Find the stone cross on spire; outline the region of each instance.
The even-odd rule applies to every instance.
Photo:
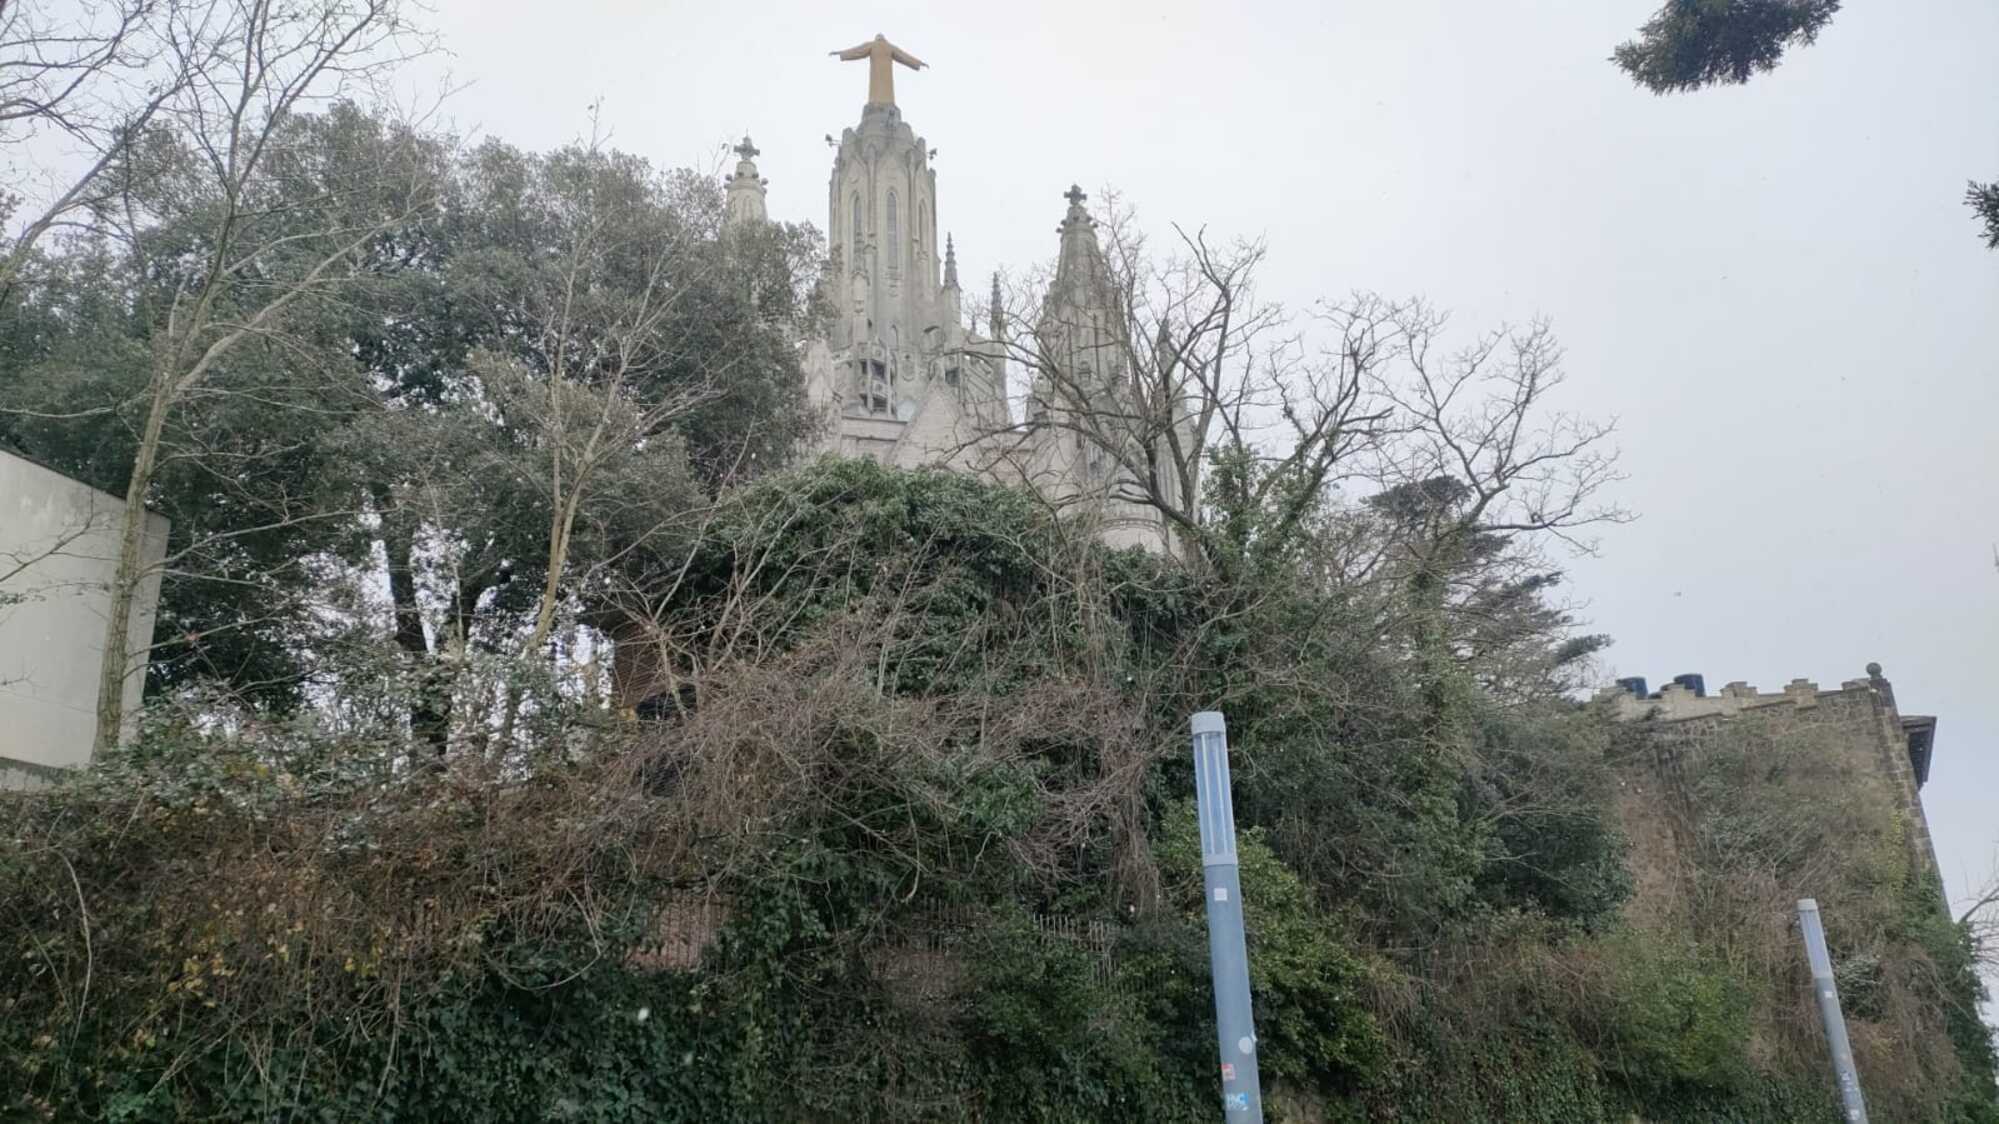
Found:
[[[1063,196],[1069,205],[1063,221],[1057,228],[1057,232],[1066,235],[1072,230],[1085,230],[1094,229],[1095,223],[1090,217],[1084,205],[1088,197],[1077,185],[1073,184]]]
[[[856,61],[864,58],[870,61],[868,105],[891,106],[895,104],[893,86],[893,64],[900,63],[913,69],[924,69],[926,64],[888,41],[879,32],[873,39],[854,47],[829,53],[843,61]]]
[[[1084,205],[1088,197],[1078,186],[1072,183],[1071,188],[1062,195],[1069,205],[1063,221],[1058,227],[1058,233],[1066,233],[1073,228],[1080,229],[1094,228],[1094,223]]]
[[[725,214],[725,226],[764,222],[767,217],[765,201],[765,182],[758,172],[753,158],[760,153],[746,133],[741,143],[732,149],[739,157],[734,174],[726,181],[727,208]]]

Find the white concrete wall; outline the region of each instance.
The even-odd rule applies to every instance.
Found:
[[[0,786],[29,783],[48,769],[79,766],[90,760],[110,580],[115,571],[123,501],[0,449]],[[125,710],[130,720],[140,704],[158,597],[159,577],[155,570],[142,584],[131,621],[128,649],[137,653],[125,684]],[[156,513],[148,517],[147,559],[156,564],[165,554],[170,523]]]

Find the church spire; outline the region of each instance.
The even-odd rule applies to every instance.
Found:
[[[753,159],[760,153],[746,133],[741,143],[732,149],[739,157],[734,174],[726,182],[727,204],[724,222],[725,227],[767,221],[765,181],[759,174]]]
[[[992,338],[996,341],[1003,339],[1004,321],[1004,309],[999,272],[992,273],[989,321]]]
[[[959,282],[954,242],[951,234],[947,233],[947,244],[944,265],[944,275],[943,284],[946,289],[959,289]]]
[[[1063,293],[1075,300],[1087,302],[1102,297],[1101,288],[1109,278],[1096,232],[1096,224],[1084,205],[1089,197],[1075,184],[1062,196],[1068,201],[1068,209],[1058,229],[1061,239],[1056,271],[1050,294]]]

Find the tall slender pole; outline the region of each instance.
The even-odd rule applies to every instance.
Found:
[[[1818,1006],[1821,1014],[1844,1111],[1844,1120],[1852,1124],[1865,1124],[1868,1118],[1839,1000],[1818,906],[1815,899],[1801,899],[1797,905],[1798,917],[1805,944]]]
[[[1263,1122],[1248,971],[1235,828],[1233,816],[1225,722],[1219,711],[1195,713],[1191,722],[1198,819],[1200,832],[1225,1122]]]

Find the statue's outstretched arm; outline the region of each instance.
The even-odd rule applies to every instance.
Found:
[[[926,67],[925,63],[900,48],[892,48],[892,57],[894,61],[899,62],[914,69],[922,69]]]
[[[836,56],[843,61],[851,61],[869,57],[873,44],[869,42],[848,49],[829,52],[830,55]]]

